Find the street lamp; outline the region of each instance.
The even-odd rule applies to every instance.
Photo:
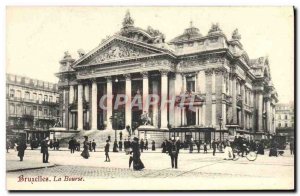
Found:
[[[223,120],[221,116],[219,116],[219,122],[220,130],[219,128],[220,132],[220,142],[221,140],[221,132],[222,124],[222,120]]]

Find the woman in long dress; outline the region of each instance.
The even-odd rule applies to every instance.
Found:
[[[144,164],[142,162],[140,158],[140,154],[141,156],[139,145],[138,138],[135,137],[133,140],[132,145],[132,151],[133,157],[132,155],[133,165],[133,169],[136,170],[142,170],[144,168]]]
[[[88,137],[86,136],[84,136],[85,140],[83,143],[83,146],[84,148],[81,154],[82,157],[86,159],[88,159],[90,157],[89,152],[89,146]]]

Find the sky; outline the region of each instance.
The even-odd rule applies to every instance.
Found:
[[[294,20],[292,7],[177,7],[7,7],[6,14],[6,72],[22,75],[37,79],[53,82],[59,81],[54,74],[58,72],[59,62],[65,51],[69,51],[74,58],[78,58],[77,50],[82,49],[87,52],[98,46],[104,38],[112,35],[120,30],[125,13],[129,10],[136,26],[145,29],[150,26],[164,33],[167,41],[183,33],[184,29],[188,27],[192,20],[195,27],[199,28],[201,34],[206,35],[212,24],[218,22],[224,33],[230,38],[233,30],[237,28],[242,37],[241,42],[250,59],[268,55],[272,80],[279,96],[279,102],[286,103],[294,100]]]

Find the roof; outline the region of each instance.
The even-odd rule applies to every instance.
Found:
[[[199,29],[195,27],[192,26],[192,22],[191,25],[189,28],[185,29],[185,30],[183,34],[176,37],[171,40],[170,43],[175,43],[186,42],[194,40],[196,40],[203,37],[202,34],[199,33]]]

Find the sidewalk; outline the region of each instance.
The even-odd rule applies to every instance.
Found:
[[[17,160],[7,160],[6,163],[6,170],[7,172],[11,172],[27,170],[35,169],[46,168],[53,167],[56,165],[53,163],[38,163],[34,161],[24,159],[22,162],[16,159]]]

